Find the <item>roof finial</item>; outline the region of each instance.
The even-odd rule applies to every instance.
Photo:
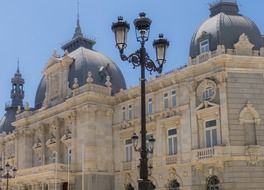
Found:
[[[80,4],[79,0],[77,0],[77,25],[75,29],[75,33],[74,34],[73,39],[80,36],[83,36],[80,25],[80,13],[79,15],[80,9],[79,11]]]
[[[19,58],[18,56],[17,65],[17,73],[20,73],[19,65],[20,63]]]
[[[77,21],[79,21],[79,15],[80,9],[79,11],[80,5],[80,4],[79,0],[77,0]]]

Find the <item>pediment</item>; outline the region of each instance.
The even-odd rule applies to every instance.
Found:
[[[207,101],[203,101],[196,109],[196,111],[202,110],[213,107],[218,107],[218,104],[216,104],[212,102]]]
[[[206,118],[214,116],[214,117],[219,115],[219,111],[220,107],[219,105],[211,102],[205,101],[199,105],[196,109],[196,112],[198,119],[202,118]]]

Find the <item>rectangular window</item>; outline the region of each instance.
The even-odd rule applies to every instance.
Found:
[[[216,120],[210,120],[205,123],[205,135],[206,147],[212,147],[216,145],[217,145],[217,133]]]
[[[149,142],[149,138],[150,140],[153,136],[153,134],[147,134],[146,137],[146,146],[148,150],[152,149],[153,151],[153,147],[150,147],[153,145]],[[148,153],[148,158],[152,158],[153,157],[153,153]]]
[[[173,155],[177,154],[177,129],[175,128],[173,129],[169,129],[168,132],[168,153],[169,155]]]
[[[57,152],[53,152],[52,155],[52,161],[53,163],[57,163]]]
[[[147,109],[148,107],[147,112],[148,114],[152,114],[153,112],[153,107],[152,98],[149,98],[148,101]]]
[[[133,117],[133,114],[132,105],[129,105],[128,108],[128,118],[130,121]]]
[[[171,95],[172,107],[176,107],[176,92],[174,89],[171,93]]]
[[[126,119],[126,108],[124,106],[122,109],[122,121],[125,121]]]
[[[200,42],[200,54],[204,53],[209,51],[209,40],[207,39]]]
[[[163,107],[164,109],[168,109],[169,107],[168,94],[169,93],[164,93],[163,100]]]
[[[125,161],[127,162],[131,162],[132,160],[132,148],[133,144],[132,146],[132,140],[131,139],[127,139],[125,142]]]
[[[68,164],[71,164],[72,156],[72,151],[69,147],[68,152]]]

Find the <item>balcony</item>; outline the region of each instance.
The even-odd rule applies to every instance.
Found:
[[[176,164],[177,162],[177,155],[168,155],[166,158],[166,164],[168,165],[172,164]]]
[[[123,170],[125,171],[133,169],[132,168],[132,162],[123,162]]]
[[[195,150],[194,150],[193,154],[194,152],[194,160],[199,160],[208,159],[214,157],[215,153],[215,151],[214,147],[209,147],[211,148],[207,148]]]

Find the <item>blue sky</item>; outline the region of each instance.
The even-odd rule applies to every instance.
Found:
[[[76,25],[77,0],[1,0],[0,9],[0,55],[1,59],[0,68],[0,116],[3,115],[5,102],[10,101],[10,91],[11,87],[10,80],[16,69],[18,56],[20,60],[20,69],[25,80],[25,101],[29,102],[32,107],[34,103],[36,89],[41,78],[43,69],[45,64],[55,48],[62,54],[60,48],[63,43],[71,39]],[[154,58],[154,50],[152,47],[152,40],[157,37],[159,33],[164,33],[165,37],[169,39],[171,45],[168,51],[167,62],[164,69],[164,73],[187,63],[188,59],[189,46],[191,37],[196,28],[209,16],[208,5],[216,0],[80,0],[80,16],[82,31],[89,37],[96,39],[95,49],[110,57],[118,64],[124,75],[128,87],[138,85],[139,73],[138,69],[133,70],[131,66],[127,63],[120,60],[118,52],[114,45],[114,38],[111,28],[112,22],[116,20],[117,16],[122,15],[131,25],[138,13],[144,11],[153,20],[151,30],[150,41],[147,46],[149,54]],[[264,0],[238,0],[241,13],[249,17],[256,22],[262,32],[264,31],[264,14],[263,10]],[[138,48],[138,44],[136,43],[134,30],[132,29],[129,34],[127,53],[131,53]]]

